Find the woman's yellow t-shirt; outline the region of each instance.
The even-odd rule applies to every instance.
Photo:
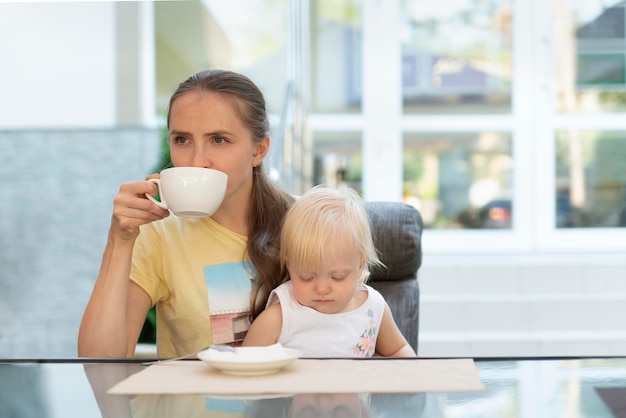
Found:
[[[157,321],[157,354],[163,357],[173,357],[190,354],[214,343],[228,343],[242,340],[250,324],[250,302],[251,286],[255,271],[246,253],[247,237],[235,233],[221,226],[210,218],[196,219],[182,218],[173,216],[142,226],[134,247],[130,279],[144,290],[156,305]]]

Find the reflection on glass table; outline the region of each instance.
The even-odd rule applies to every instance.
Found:
[[[146,367],[135,361],[111,361],[82,363],[78,360],[0,360],[0,417],[61,417],[65,418],[112,417],[118,418],[161,417],[298,417],[302,418],[325,417],[461,417],[465,418],[504,417],[539,418],[546,417],[619,417],[615,411],[626,408],[626,358],[607,358],[529,359],[476,359],[476,365],[486,390],[478,392],[421,393],[353,393],[311,394],[301,393],[254,396],[168,395],[143,395],[130,397],[106,394],[108,388]]]

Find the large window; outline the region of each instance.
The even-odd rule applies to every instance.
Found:
[[[310,71],[316,80],[309,119],[318,173],[340,172],[370,200],[403,200],[421,209],[431,252],[473,252],[487,250],[498,252],[623,251],[626,244],[626,171],[623,167],[626,146],[626,6],[618,0],[465,0],[432,3],[424,0],[343,1],[329,20],[328,2],[311,0],[313,37],[324,36],[328,51],[314,56]],[[319,98],[325,78],[339,63],[358,61],[361,65],[341,66],[341,74],[326,92],[341,100],[341,106],[324,106]],[[361,9],[361,20],[347,12]],[[316,182],[329,181],[326,175],[316,177]]]

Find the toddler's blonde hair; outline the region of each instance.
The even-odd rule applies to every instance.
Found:
[[[318,271],[324,262],[324,255],[331,240],[336,237],[336,244],[355,246],[359,254],[365,261],[358,283],[365,283],[369,277],[371,267],[382,264],[377,254],[372,235],[370,223],[363,201],[356,191],[348,188],[335,189],[323,186],[316,186],[308,191],[295,201],[286,214],[281,232],[280,260],[284,270],[288,261],[291,267],[307,270]]]

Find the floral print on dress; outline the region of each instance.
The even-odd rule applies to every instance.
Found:
[[[367,329],[360,335],[359,340],[353,348],[354,354],[358,357],[372,357],[375,351],[376,342],[378,331],[377,327],[375,325],[374,311],[370,308],[367,312],[369,318],[369,328]]]

